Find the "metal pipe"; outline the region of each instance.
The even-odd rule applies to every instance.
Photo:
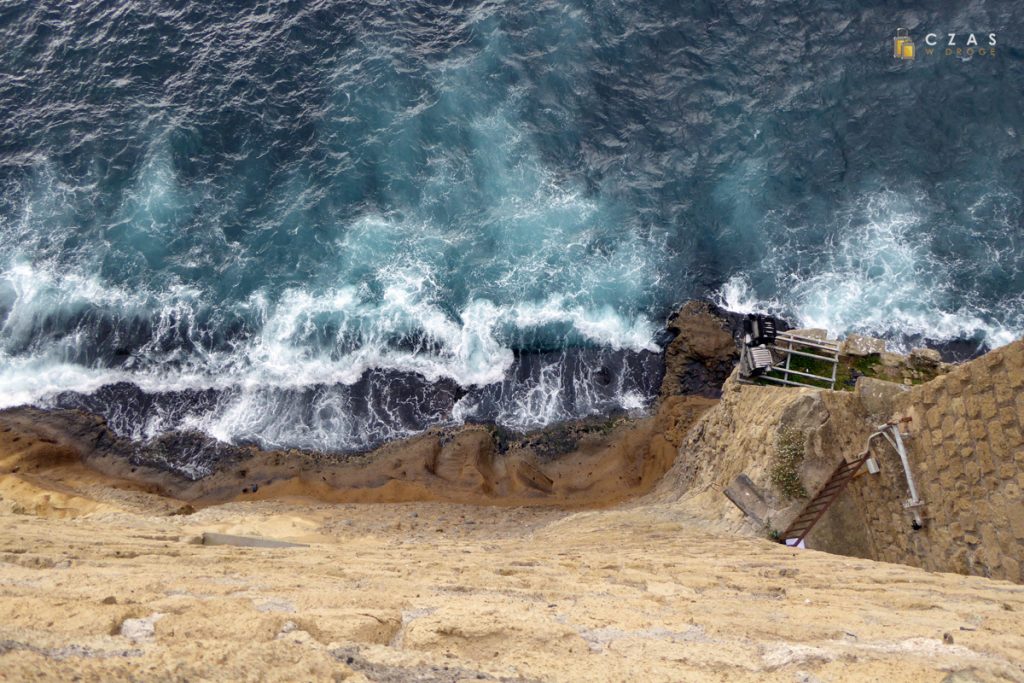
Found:
[[[868,449],[872,440],[880,435],[884,437],[896,451],[900,458],[907,482],[910,495],[910,500],[904,503],[904,508],[910,510],[913,517],[916,529],[922,528],[924,523],[918,509],[923,503],[918,494],[911,470],[907,453],[897,423],[888,423],[879,426],[879,430],[871,435],[868,439]]]
[[[789,379],[789,375],[791,362],[791,354],[787,352],[785,363],[785,370],[786,374],[784,378]],[[792,351],[792,343],[790,340],[787,344],[787,351]]]
[[[757,378],[790,386],[818,389],[822,389],[822,387],[794,381],[783,379],[766,374],[762,374]]]
[[[922,503],[917,492],[905,447],[902,440],[898,425],[890,425],[890,431],[892,432],[896,447],[899,454],[904,469],[911,498],[909,502],[911,511],[918,528],[923,527],[923,521],[917,509]]]
[[[781,353],[793,354],[825,361],[833,363],[837,362],[836,357],[828,357],[816,354],[800,351],[793,349],[783,349],[773,344],[772,347],[773,348]]]
[[[825,382],[829,382],[830,381],[829,377],[787,368],[772,367],[771,371],[778,372],[782,372],[800,376]]]
[[[826,340],[821,340],[791,335],[783,333],[779,333],[774,340],[779,341],[783,341],[790,342],[806,346],[819,348],[824,350],[833,351],[839,351],[840,345],[836,342],[830,342]]]

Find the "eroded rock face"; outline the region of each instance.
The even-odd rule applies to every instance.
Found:
[[[86,681],[217,680],[390,682],[461,681],[576,683],[580,681],[927,681],[954,680],[951,671],[982,681],[1018,681],[1024,641],[1024,592],[1016,585],[791,549],[710,529],[670,506],[637,504],[577,514],[559,510],[474,508],[433,503],[377,506],[324,506],[297,500],[221,506],[190,518],[161,516],[149,496],[126,502],[120,486],[84,486],[99,501],[126,506],[116,514],[90,515],[73,520],[13,513],[0,501],[0,555],[3,559],[4,600],[0,600],[0,668],[7,680]],[[238,529],[295,543],[275,549],[199,544],[190,538],[213,527]],[[955,645],[943,644],[945,632],[954,634]],[[76,488],[81,482],[67,477],[62,485]]]
[[[884,340],[860,334],[851,333],[844,339],[841,349],[841,354],[853,357],[864,357],[882,353],[886,351],[887,347]]]
[[[91,465],[103,470],[103,463],[118,463],[117,467],[130,474],[140,469],[163,473],[168,477],[194,482],[208,475],[250,458],[257,449],[223,443],[197,432],[169,432],[148,442],[138,442],[117,435],[101,416],[79,409],[60,409],[46,410],[29,407],[20,407],[0,411],[0,428],[24,434],[26,440],[44,444],[58,444]]]
[[[910,358],[910,363],[912,366],[924,369],[933,369],[939,367],[942,361],[940,352],[934,349],[924,348],[915,348],[911,351]]]
[[[703,398],[675,396],[660,404],[655,415],[638,419],[622,417],[565,424],[519,436],[482,424],[430,430],[413,438],[389,443],[367,454],[344,455],[297,451],[269,451],[220,443],[198,434],[170,433],[144,444],[117,437],[99,417],[80,411],[42,411],[30,407],[0,411],[0,445],[11,447],[17,456],[0,464],[0,475],[26,473],[80,463],[99,473],[178,500],[205,505],[236,499],[251,500],[299,494],[335,502],[388,502],[433,500],[481,504],[549,505],[604,505],[647,491],[673,463],[683,433],[715,401]]]
[[[843,456],[861,450],[871,424],[853,393],[741,384],[730,377],[720,403],[705,414],[686,435],[675,464],[658,485],[653,495],[658,500],[674,500],[684,509],[733,530],[743,530],[762,534],[784,530],[806,505],[808,499],[788,497],[772,483],[772,471],[780,435],[787,430],[798,434],[805,447],[796,472],[801,486],[812,495],[826,482]],[[758,525],[747,519],[722,493],[741,474],[746,474],[766,505]],[[860,539],[856,544],[860,554],[868,554]]]
[[[677,395],[692,395],[719,398],[722,393],[722,387],[739,358],[739,352],[727,319],[713,306],[705,302],[690,301],[674,316],[669,320],[669,330],[677,333],[666,350],[665,362],[666,368],[661,390],[662,398]]]

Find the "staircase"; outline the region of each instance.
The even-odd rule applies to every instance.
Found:
[[[828,510],[869,457],[869,451],[865,451],[854,462],[842,461],[822,488],[798,516],[791,522],[789,526],[781,536],[781,540],[791,545],[798,545],[807,535],[821,518]]]

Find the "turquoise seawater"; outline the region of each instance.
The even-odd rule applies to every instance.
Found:
[[[977,346],[1004,344],[1024,332],[1023,124],[1022,8],[1015,4],[939,2],[924,10],[897,9],[889,3],[595,2],[5,3],[0,14],[0,404],[78,405],[99,411],[121,432],[145,439],[169,429],[196,429],[226,441],[345,450],[362,448],[433,425],[478,418],[521,429],[592,414],[643,409],[657,391],[659,332],[672,308],[691,296],[711,297],[734,311],[767,310],[800,324],[886,336],[898,345],[959,339]],[[998,34],[996,55],[894,60],[890,45],[897,26],[908,27],[922,49],[925,33]]]

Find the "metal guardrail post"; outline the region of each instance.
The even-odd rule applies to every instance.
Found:
[[[910,499],[903,504],[904,508],[910,510],[913,517],[916,529],[922,528],[924,523],[918,510],[924,503],[919,497],[912,474],[906,449],[897,423],[887,423],[883,428],[882,434],[893,447],[899,455],[907,483],[910,495]]]

